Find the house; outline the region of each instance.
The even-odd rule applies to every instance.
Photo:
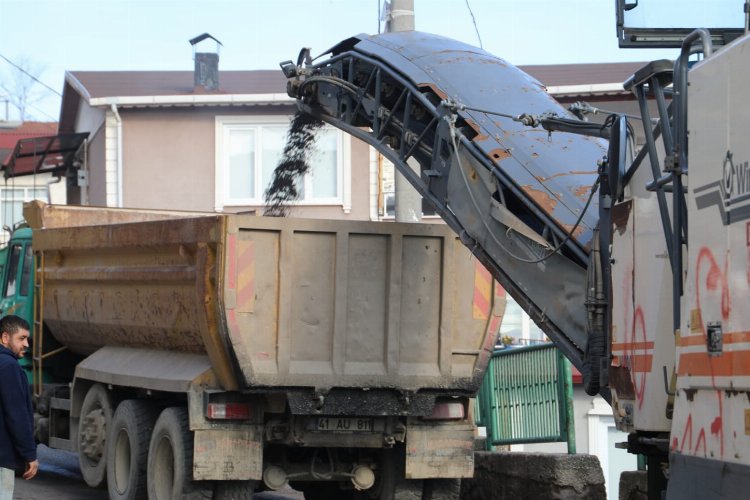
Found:
[[[3,180],[0,186],[0,227],[7,226],[11,228],[17,223],[23,220],[22,209],[23,202],[38,199],[61,202],[65,202],[65,192],[61,185],[54,185],[55,179],[49,174],[36,176],[11,178]],[[36,138],[54,136],[57,132],[57,122],[41,122],[29,121],[25,122],[9,121],[0,121],[0,164],[6,165],[19,142]],[[0,242],[5,242],[8,238],[7,232],[3,231],[0,236]]]
[[[194,84],[195,73],[189,71],[151,72],[68,72],[65,79],[59,132],[89,132],[83,180],[68,190],[68,202],[92,205],[230,212],[252,211],[262,207],[264,192],[282,150],[290,118],[297,108],[285,92],[285,80],[280,71],[217,71],[218,89],[212,92]],[[367,203],[353,203],[352,200],[368,200],[370,188],[367,174],[371,167],[370,151],[365,144],[335,129],[327,128],[319,135],[315,162],[316,175],[305,177],[300,210],[306,216],[336,219],[368,219]],[[351,172],[366,173],[353,177]]]

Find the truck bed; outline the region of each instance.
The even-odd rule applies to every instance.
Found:
[[[263,387],[313,387],[318,390],[335,387],[477,390],[493,347],[504,308],[504,292],[446,226],[274,218],[254,216],[54,207],[35,202],[27,206],[27,219],[35,225],[33,244],[38,257],[43,322],[55,338],[75,352],[86,356],[105,346],[122,346],[154,350],[205,353],[224,389]],[[73,226],[69,210],[75,210],[86,225]]]

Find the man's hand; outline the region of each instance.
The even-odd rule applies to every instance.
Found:
[[[28,480],[32,479],[37,474],[39,465],[38,460],[34,460],[34,461],[27,463],[25,471],[23,475],[23,479]]]

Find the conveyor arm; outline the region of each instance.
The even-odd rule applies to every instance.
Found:
[[[597,179],[597,162],[606,155],[606,142],[588,135],[540,130],[521,123],[522,114],[555,118],[549,126],[576,127],[574,118],[546,93],[542,85],[510,64],[487,53],[455,41],[418,32],[353,37],[331,49],[328,61],[303,65],[310,53],[301,53],[297,64],[290,62],[281,65],[288,79],[288,94],[297,99],[299,108],[357,137],[375,147],[394,164],[529,315],[580,370],[587,341],[586,277],[590,248],[598,218],[597,197],[592,193]],[[419,175],[406,164],[415,161],[421,166]]]

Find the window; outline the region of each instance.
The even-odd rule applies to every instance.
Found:
[[[285,116],[247,117],[225,117],[216,117],[216,208],[219,212],[226,206],[255,206],[264,204],[265,191],[272,179],[273,173],[281,157],[285,143],[290,118]],[[342,205],[347,212],[351,207],[349,188],[350,166],[349,137],[333,127],[326,126],[318,132],[313,156],[310,160],[311,171],[302,178],[298,188],[301,198],[295,203],[303,205]]]
[[[30,279],[34,260],[34,256],[31,244],[27,243],[25,247],[20,287],[19,294],[20,296],[27,297],[29,293]]]
[[[393,163],[384,157],[381,157],[380,165],[381,165],[380,179],[381,193],[381,204],[379,211],[380,216],[386,218],[395,217],[395,183],[396,169]],[[426,217],[437,216],[437,214],[428,200],[422,199],[422,215]]]
[[[4,297],[11,297],[15,295],[19,263],[21,254],[21,245],[15,244],[10,250],[10,255],[8,271],[3,294]]]
[[[516,301],[507,295],[507,301],[506,308],[500,330],[500,339],[507,336],[513,339],[512,343],[516,345],[531,345],[548,341],[544,333],[531,319]]]
[[[29,201],[36,199],[44,201],[48,201],[46,188],[26,187],[10,187],[6,188],[0,188],[0,209],[2,221],[2,226],[6,226],[13,228],[14,224],[23,221],[23,203]]]

